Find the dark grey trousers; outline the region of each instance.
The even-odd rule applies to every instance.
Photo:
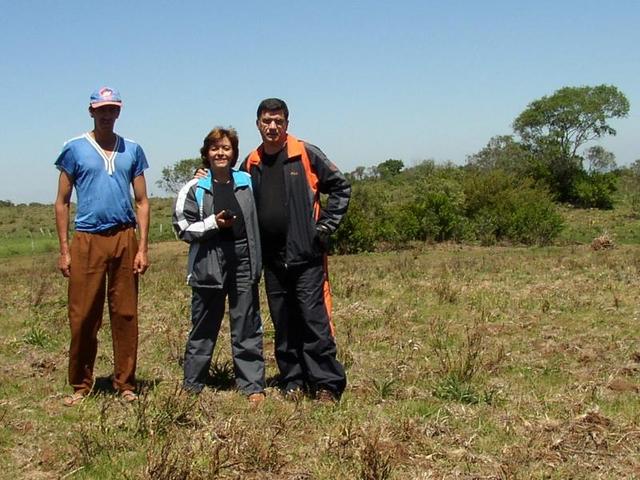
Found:
[[[265,389],[262,324],[259,310],[258,285],[251,282],[247,241],[235,242],[223,242],[221,249],[220,262],[223,279],[223,289],[205,288],[193,288],[191,310],[192,328],[187,341],[184,362],[184,388],[190,391],[199,392],[203,389],[207,378],[213,353],[225,310],[225,297],[228,297],[233,362],[237,388],[245,394],[261,392]]]
[[[332,331],[330,314],[325,296],[325,285],[327,278],[324,265],[321,261],[304,265],[285,268],[266,264],[264,269],[266,293],[275,330],[275,355],[280,374],[280,387],[285,391],[306,387],[312,390],[327,389],[339,397],[344,391],[346,384],[346,376],[344,368],[337,358],[336,346]]]

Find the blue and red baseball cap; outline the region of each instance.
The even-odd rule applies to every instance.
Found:
[[[121,107],[123,102],[122,102],[120,94],[118,90],[108,87],[104,86],[97,89],[91,94],[90,101],[90,106],[93,108],[98,108],[107,105],[115,105]]]

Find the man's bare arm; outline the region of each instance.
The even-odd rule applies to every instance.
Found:
[[[136,208],[136,214],[139,233],[139,246],[134,261],[134,273],[144,274],[149,265],[148,254],[148,236],[150,220],[150,207],[147,194],[146,182],[143,174],[134,178],[133,182],[133,189]]]
[[[71,177],[68,173],[61,171],[60,173],[57,194],[54,206],[56,222],[56,226],[59,242],[60,253],[58,261],[58,268],[65,277],[70,277],[71,259],[69,245],[69,238],[68,234],[69,226],[70,201],[73,188],[73,181]]]

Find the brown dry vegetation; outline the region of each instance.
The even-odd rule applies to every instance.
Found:
[[[640,247],[623,245],[594,252],[589,245],[532,249],[443,246],[419,246],[403,252],[330,257],[340,359],[347,367],[349,386],[340,404],[328,407],[307,399],[295,403],[284,400],[271,388],[264,407],[255,411],[231,387],[228,329],[223,330],[213,372],[215,383],[196,399],[180,392],[180,363],[189,322],[189,290],[183,283],[186,246],[176,242],[152,245],[152,266],[141,283],[139,377],[143,393],[137,404],[123,405],[104,385],[112,365],[108,320],[103,327],[96,373],[100,377],[95,394],[74,409],[65,408],[67,330],[64,279],[56,273],[54,255],[6,258],[0,268],[0,321],[4,331],[0,341],[0,478],[298,479],[580,479],[640,478],[640,346],[638,342]],[[267,309],[263,305],[269,378],[276,374],[272,350],[273,333]]]

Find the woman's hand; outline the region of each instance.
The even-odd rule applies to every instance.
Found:
[[[206,169],[202,168],[198,168],[195,172],[194,174],[194,178],[203,179],[201,178],[206,178],[208,173]]]
[[[236,217],[232,213],[227,210],[220,211],[215,217],[216,223],[219,228],[230,228],[234,222]]]

